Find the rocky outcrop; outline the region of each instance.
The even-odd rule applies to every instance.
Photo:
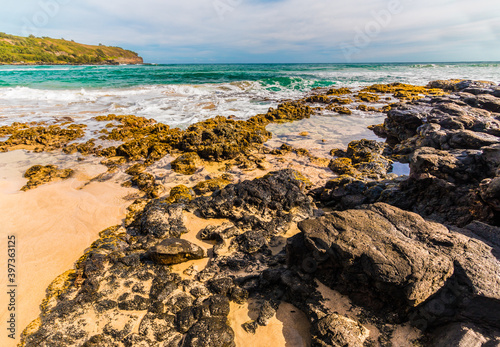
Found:
[[[155,263],[165,265],[171,265],[205,257],[205,251],[200,247],[186,240],[180,239],[169,238],[162,241],[148,250],[148,254]]]
[[[293,238],[287,248],[289,264],[317,278],[330,287],[339,290],[360,305],[396,321],[409,321],[424,329],[466,320],[498,331],[500,319],[500,264],[489,246],[478,240],[467,230],[447,227],[433,222],[426,221],[417,215],[386,204],[378,203],[361,209],[336,212],[321,217],[300,222],[299,227],[302,232]]]
[[[155,345],[190,346],[234,346],[234,332],[228,324],[229,302],[245,303],[249,296],[260,284],[255,281],[263,269],[283,267],[285,262],[284,252],[273,257],[269,245],[288,230],[290,222],[313,216],[313,205],[304,188],[309,184],[305,177],[293,170],[285,170],[270,173],[262,178],[229,185],[207,197],[201,197],[181,204],[168,202],[168,198],[153,199],[147,204],[142,212],[138,212],[127,230],[116,227],[103,235],[79,261],[75,270],[65,281],[64,288],[46,302],[40,322],[24,340],[26,346],[71,346],[75,345],[94,346],[100,345],[126,346]],[[203,239],[227,240],[234,251],[228,255],[217,254],[215,246],[210,265],[186,279],[172,272],[168,265],[204,257],[206,252],[200,247],[181,238],[187,230],[182,211],[193,211],[200,215],[228,218],[231,222],[219,227],[207,227],[201,233]],[[265,324],[277,311],[262,309],[262,317],[257,324]]]
[[[182,212],[183,210],[183,205],[179,204],[170,204],[160,199],[158,200],[154,200],[147,205],[144,210],[141,217],[141,230],[143,234],[151,235],[157,238],[170,237],[179,238],[182,234],[188,232],[184,225]]]
[[[398,341],[433,346],[445,343],[494,345],[500,338],[500,243],[499,239],[500,185],[497,174],[500,166],[500,124],[495,109],[498,88],[490,83],[448,82],[434,83],[431,88],[395,84],[370,86],[345,102],[333,96],[354,93],[348,89],[316,90],[309,100],[285,103],[245,122],[220,117],[196,124],[183,131],[137,117],[107,116],[100,120],[117,121],[104,138],[125,141],[107,154],[122,156],[118,161],[145,160],[128,168],[132,184],[143,187],[148,199],[138,199],[129,209],[125,227],[108,228],[77,263],[75,269],[59,277],[42,306],[43,314],[24,338],[25,346],[234,346],[234,332],[228,321],[231,300],[241,305],[250,299],[255,308],[253,317],[241,327],[250,334],[269,323],[283,301],[304,312],[311,325],[311,346],[398,346]],[[334,149],[328,167],[340,176],[309,192],[312,184],[300,171],[289,169],[274,171],[256,179],[237,182],[227,174],[198,183],[174,186],[167,197],[154,196],[155,177],[144,168],[168,153],[179,154],[179,162],[188,175],[206,160],[232,159],[246,169],[267,168],[261,155],[246,156],[248,150],[270,138],[265,126],[270,123],[307,118],[314,112],[306,103],[351,105],[356,100],[386,100],[390,94],[403,102],[383,108],[388,112],[385,123],[372,129],[388,139],[385,143],[365,139],[351,142],[346,150]],[[185,278],[173,272],[169,265],[200,258],[206,254],[203,248],[182,238],[188,230],[185,215],[219,220],[200,229],[197,238],[213,244],[207,266],[201,270],[186,263]],[[409,163],[410,175],[398,177],[391,171],[398,160]],[[262,153],[281,155],[291,150],[286,144],[279,149]],[[300,232],[287,239],[287,235],[297,224]],[[198,161],[194,166],[189,159],[191,155]]]
[[[458,92],[454,94],[420,99],[392,105],[384,124],[372,128],[376,133],[387,138],[387,149],[379,153],[378,163],[397,161],[409,162],[410,174],[408,178],[393,178],[383,175],[384,171],[377,170],[372,166],[365,172],[356,169],[353,160],[345,155],[333,160],[330,166],[335,172],[345,175],[329,182],[324,188],[314,191],[314,196],[325,205],[339,209],[347,209],[370,203],[383,202],[418,213],[435,221],[464,226],[475,220],[479,220],[491,224],[498,225],[497,171],[499,167],[498,150],[500,143],[500,119],[493,106],[499,99],[495,97],[498,87],[490,83],[474,83],[470,81],[455,81],[447,82],[439,81],[428,85]],[[371,146],[362,146],[368,150]]]

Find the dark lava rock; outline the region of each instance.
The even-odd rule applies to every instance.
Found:
[[[287,247],[289,264],[297,266],[304,272],[314,275],[325,284],[346,294],[354,301],[379,313],[386,312],[388,319],[394,314],[398,314],[397,320],[409,319],[413,322],[424,321],[422,329],[453,321],[464,320],[499,328],[500,316],[500,265],[487,244],[469,236],[471,231],[457,228],[450,229],[440,224],[426,221],[419,216],[382,203],[378,203],[362,209],[331,213],[319,218],[306,220],[298,224],[302,232],[294,237]]]
[[[213,296],[209,297],[206,301],[207,306],[208,305],[210,310],[210,314],[213,316],[226,316],[229,314],[230,308],[229,304],[229,300],[226,296],[216,295],[217,296]]]
[[[368,330],[358,322],[343,316],[334,313],[320,320],[313,331],[313,344],[319,346],[343,346],[362,347],[369,334]]]
[[[466,347],[471,346],[500,346],[500,333],[491,333],[471,323],[452,323],[445,326],[437,328],[429,338],[431,347],[452,346]]]
[[[437,229],[448,230],[442,226],[427,222],[417,215],[404,212],[384,204],[376,204],[368,210],[350,210],[332,213],[316,219],[309,219],[298,224],[305,245],[310,252],[317,254],[317,258],[325,260],[320,263],[305,264],[309,271],[313,271],[329,285],[333,287],[340,283],[346,287],[343,291],[351,293],[359,293],[359,299],[363,299],[367,304],[380,307],[382,302],[395,311],[402,310],[419,305],[440,289],[444,283],[453,273],[453,263],[417,239],[423,235],[433,235]]]
[[[329,168],[340,175],[344,174],[356,177],[363,177],[369,179],[380,179],[385,178],[392,168],[392,162],[387,156],[388,147],[385,143],[364,139],[357,141],[353,141],[349,143],[346,151],[338,150],[332,150],[331,154],[337,157],[329,162]]]
[[[148,250],[148,254],[156,263],[164,265],[170,265],[184,262],[195,259],[200,259],[206,257],[205,252],[202,248],[191,242],[186,240],[174,238],[168,238]]]
[[[228,295],[231,290],[235,285],[232,279],[228,277],[224,277],[224,278],[213,279],[209,281],[207,286],[210,290],[212,292],[215,294],[224,295]]]
[[[267,236],[286,231],[289,223],[293,220],[299,220],[311,216],[313,212],[313,206],[310,199],[305,192],[305,188],[311,183],[301,173],[290,169],[272,172],[260,178],[235,184],[231,184],[207,197],[200,197],[194,202],[201,216],[207,218],[228,218],[236,222],[236,226],[240,226],[252,229],[258,227],[265,229]]]
[[[184,224],[182,211],[184,205],[180,204],[169,204],[161,199],[157,199],[149,203],[142,214],[141,223],[141,230],[143,234],[150,235],[158,238],[165,237],[172,237],[179,238],[182,234],[188,232]]]
[[[441,178],[453,183],[467,183],[475,181],[480,181],[486,175],[486,166],[481,159],[482,152],[471,150],[463,150],[443,151],[428,147],[423,147],[416,150],[411,158],[410,165],[411,174],[415,176],[417,175],[426,174]]]
[[[131,300],[126,300],[118,303],[118,307],[122,310],[132,311],[136,311],[147,310],[150,304],[150,300],[142,296],[136,295],[135,295],[133,299]]]
[[[225,320],[220,318],[211,317],[209,318],[203,318],[193,325],[186,335],[182,347],[235,347],[234,338],[234,331],[226,324]]]
[[[251,230],[237,237],[236,240],[239,246],[239,250],[246,253],[254,253],[260,250],[266,243],[266,238],[261,230]]]

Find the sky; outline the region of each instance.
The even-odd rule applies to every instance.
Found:
[[[134,50],[149,63],[327,63],[500,61],[500,0],[359,0],[349,1],[327,0],[153,0],[23,0],[3,3],[0,15],[0,31],[10,34],[25,36],[30,35],[70,39],[83,43],[112,45]]]

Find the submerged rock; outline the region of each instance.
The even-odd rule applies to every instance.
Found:
[[[169,265],[177,264],[191,260],[204,258],[206,255],[204,250],[200,247],[186,240],[174,238],[167,238],[155,246],[149,249],[148,252],[149,256],[158,264]]]

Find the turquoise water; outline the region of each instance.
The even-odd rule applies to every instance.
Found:
[[[103,66],[0,66],[0,87],[12,87],[21,86],[42,89],[107,88],[123,88],[150,85],[187,84],[215,84],[242,81],[256,81],[271,90],[285,89],[300,90],[339,84],[357,84],[384,82],[402,82],[415,83],[414,80],[425,81],[434,76],[441,78],[448,75],[458,78],[473,78],[490,79],[498,82],[500,78],[500,63],[442,63],[438,64],[271,64],[227,65],[139,65]]]
[[[500,83],[500,63],[456,63],[416,64],[261,64],[239,65],[135,65],[113,66],[0,66],[0,125],[16,121],[47,120],[53,117],[68,116],[84,120],[99,114],[133,114],[153,118],[171,125],[182,126],[217,115],[232,116],[243,119],[265,111],[285,99],[299,98],[313,88],[333,85],[338,86],[357,87],[377,83],[399,82],[424,85],[432,80],[453,78],[489,80]]]

